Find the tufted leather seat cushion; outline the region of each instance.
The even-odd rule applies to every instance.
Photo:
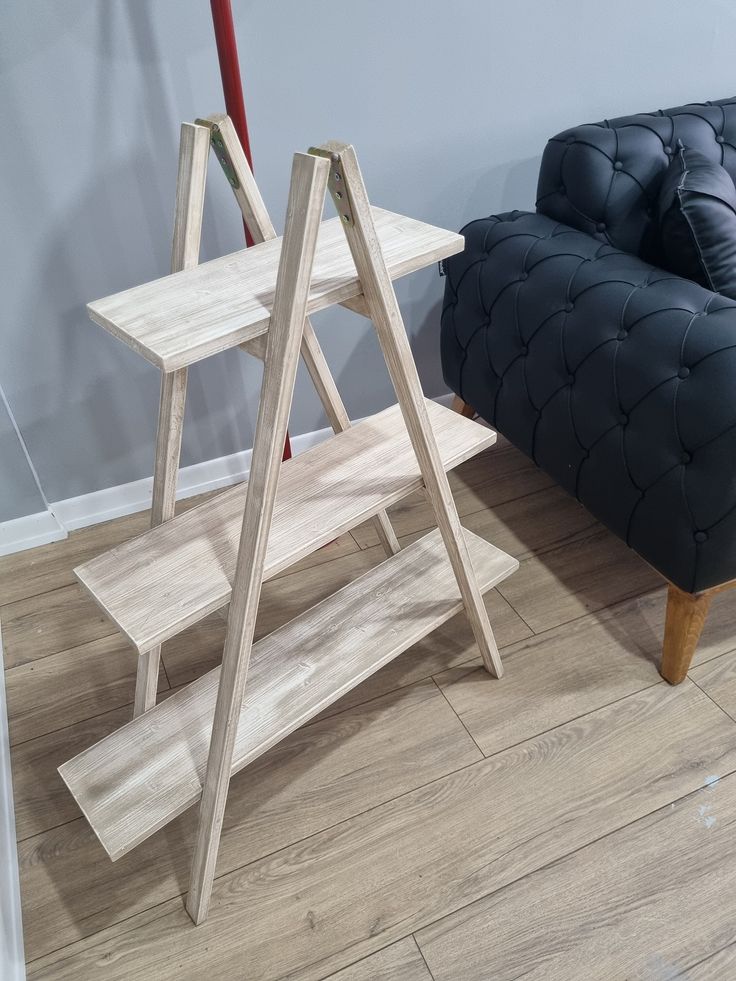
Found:
[[[656,231],[656,204],[661,182],[676,149],[678,140],[724,166],[736,184],[736,97],[711,103],[695,104],[651,113],[639,114],[571,128],[552,138],[545,149],[540,170],[537,193],[537,211],[570,226],[587,232],[601,241],[654,262],[660,261]]]
[[[603,241],[544,215],[516,212],[473,221],[463,231],[467,242],[464,252],[446,261],[447,281],[442,320],[442,361],[446,383],[671,581],[687,591],[700,590],[736,577],[736,303],[616,249]]]

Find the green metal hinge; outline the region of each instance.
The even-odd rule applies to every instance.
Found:
[[[207,127],[210,132],[210,142],[216,156],[228,181],[233,189],[237,189],[241,186],[233,167],[231,159],[224,145],[220,128],[218,124],[210,120],[199,118],[195,120],[195,124]]]
[[[310,147],[308,153],[325,158],[330,161],[330,171],[328,179],[328,188],[339,216],[345,225],[354,225],[353,211],[349,192],[344,175],[341,156],[339,151],[343,144],[337,143],[328,143],[321,147]]]

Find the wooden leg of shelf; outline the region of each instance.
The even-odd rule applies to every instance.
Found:
[[[134,719],[155,706],[157,694],[161,646],[159,646],[138,656],[133,715]]]
[[[209,142],[209,132],[205,127],[184,123],[181,129],[171,267],[172,273],[197,265],[200,247]],[[187,368],[162,373],[154,469],[151,523],[153,527],[174,517],[187,382]],[[160,646],[139,657],[134,704],[134,717],[155,706],[160,661]]]
[[[663,678],[673,685],[679,684],[685,679],[695,652],[709,608],[712,594],[708,591],[697,594],[689,594],[670,583],[668,593],[663,650],[660,671]]]
[[[305,322],[301,350],[302,357],[333,429],[336,434],[351,428],[351,422],[310,321],[308,317]],[[400,550],[400,545],[386,512],[382,511],[371,520],[384,550],[389,557]]]
[[[222,142],[238,181],[238,187],[233,190],[244,220],[256,243],[276,238],[276,232],[231,121],[227,116],[218,114],[208,117],[208,123],[219,128]],[[306,317],[301,347],[302,357],[334,432],[339,433],[351,427],[351,422],[319,343],[310,320]],[[382,511],[371,520],[387,555],[396,554],[401,548],[386,512]],[[247,348],[253,355],[263,357],[265,353],[264,345],[251,343]]]
[[[462,400],[459,396],[455,395],[452,404],[452,410],[467,418],[473,419],[476,414],[475,410],[467,403]]]
[[[281,454],[291,405],[314,257],[329,168],[325,161],[305,154],[295,154],[292,170],[286,225],[273,306],[257,424],[220,677],[188,896],[186,906],[194,923],[200,923],[207,917],[232,764],[237,725],[244,693],[261,588],[267,546],[281,462]]]
[[[151,514],[151,526],[155,527],[174,516],[179,459],[180,453],[187,382],[187,368],[162,374]],[[134,703],[134,718],[152,708],[156,702],[161,646],[152,649],[139,657]]]
[[[454,572],[468,617],[486,670],[498,677],[504,672],[481,592],[475,576],[455,504],[428,418],[422,390],[391,279],[378,240],[367,195],[354,150],[351,146],[327,145],[324,150],[333,154],[331,167],[341,169],[341,182],[345,185],[351,214],[343,226],[397,396],[420,467],[428,496]]]

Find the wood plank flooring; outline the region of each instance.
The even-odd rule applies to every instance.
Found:
[[[651,570],[509,446],[503,444],[460,466],[450,479],[465,526],[520,558],[521,569],[485,599],[507,670],[500,683],[483,671],[467,620],[460,614],[234,778],[226,814],[210,919],[195,929],[183,906],[197,813],[189,812],[114,864],[109,861],[56,773],[57,766],[131,717],[136,655],[91,604],[82,603],[71,567],[145,528],[144,514],[73,533],[68,540],[0,560],[0,593],[28,977],[42,979],[303,979],[342,981],[487,981],[501,979],[727,978],[736,975],[732,920],[736,881],[732,828],[736,810],[736,604],[728,592],[717,597],[689,678],[676,689],[661,681],[656,668],[662,636],[665,590]],[[382,560],[372,526],[366,524],[265,585],[257,633],[270,631]],[[163,646],[160,698],[218,664],[224,635],[223,620],[213,616]],[[402,544],[432,527],[431,512],[418,493],[391,511]]]

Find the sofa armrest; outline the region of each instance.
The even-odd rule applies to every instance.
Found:
[[[447,280],[442,319],[442,361],[447,384],[677,586],[691,592],[736,578],[736,303],[539,214],[516,212],[472,222],[464,230],[466,250],[446,261]]]

